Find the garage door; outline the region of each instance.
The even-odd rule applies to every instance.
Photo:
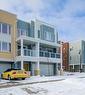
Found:
[[[45,75],[46,76],[50,76],[54,75],[54,64],[49,64],[41,63],[40,66],[40,74],[41,76]]]
[[[31,73],[34,77],[35,73],[36,65],[35,63],[31,63]]]
[[[2,72],[10,68],[11,68],[11,64],[8,64],[0,63],[0,76]]]

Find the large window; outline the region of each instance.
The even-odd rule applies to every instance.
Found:
[[[1,22],[0,24],[0,34],[1,32]]]
[[[8,48],[9,48],[9,52],[11,52],[11,43],[7,44],[9,45]]]
[[[11,25],[4,23],[0,23],[0,33],[6,34],[10,35],[11,33]]]
[[[41,25],[40,28],[40,35],[41,39],[49,41],[54,42],[55,40],[54,28],[44,25]]]
[[[11,52],[11,43],[3,42],[2,43],[1,51],[4,52]]]
[[[2,33],[8,34],[7,33],[7,24],[2,24]]]
[[[8,25],[8,30],[9,36],[11,33],[11,27],[12,26]]]
[[[2,42],[2,51],[7,51],[7,43],[6,42]]]
[[[52,37],[53,36],[51,32],[46,31],[46,40],[51,41],[53,40]]]

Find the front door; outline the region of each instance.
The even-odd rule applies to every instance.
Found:
[[[24,67],[25,71],[29,71],[29,64],[28,63],[24,63]]]

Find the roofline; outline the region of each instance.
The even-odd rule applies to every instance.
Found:
[[[1,12],[5,12],[12,15],[17,16],[16,14],[10,12],[0,9]]]

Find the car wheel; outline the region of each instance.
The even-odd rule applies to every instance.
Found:
[[[22,78],[22,80],[25,80],[25,78]]]
[[[9,74],[8,76],[8,80],[11,80],[11,78]]]

